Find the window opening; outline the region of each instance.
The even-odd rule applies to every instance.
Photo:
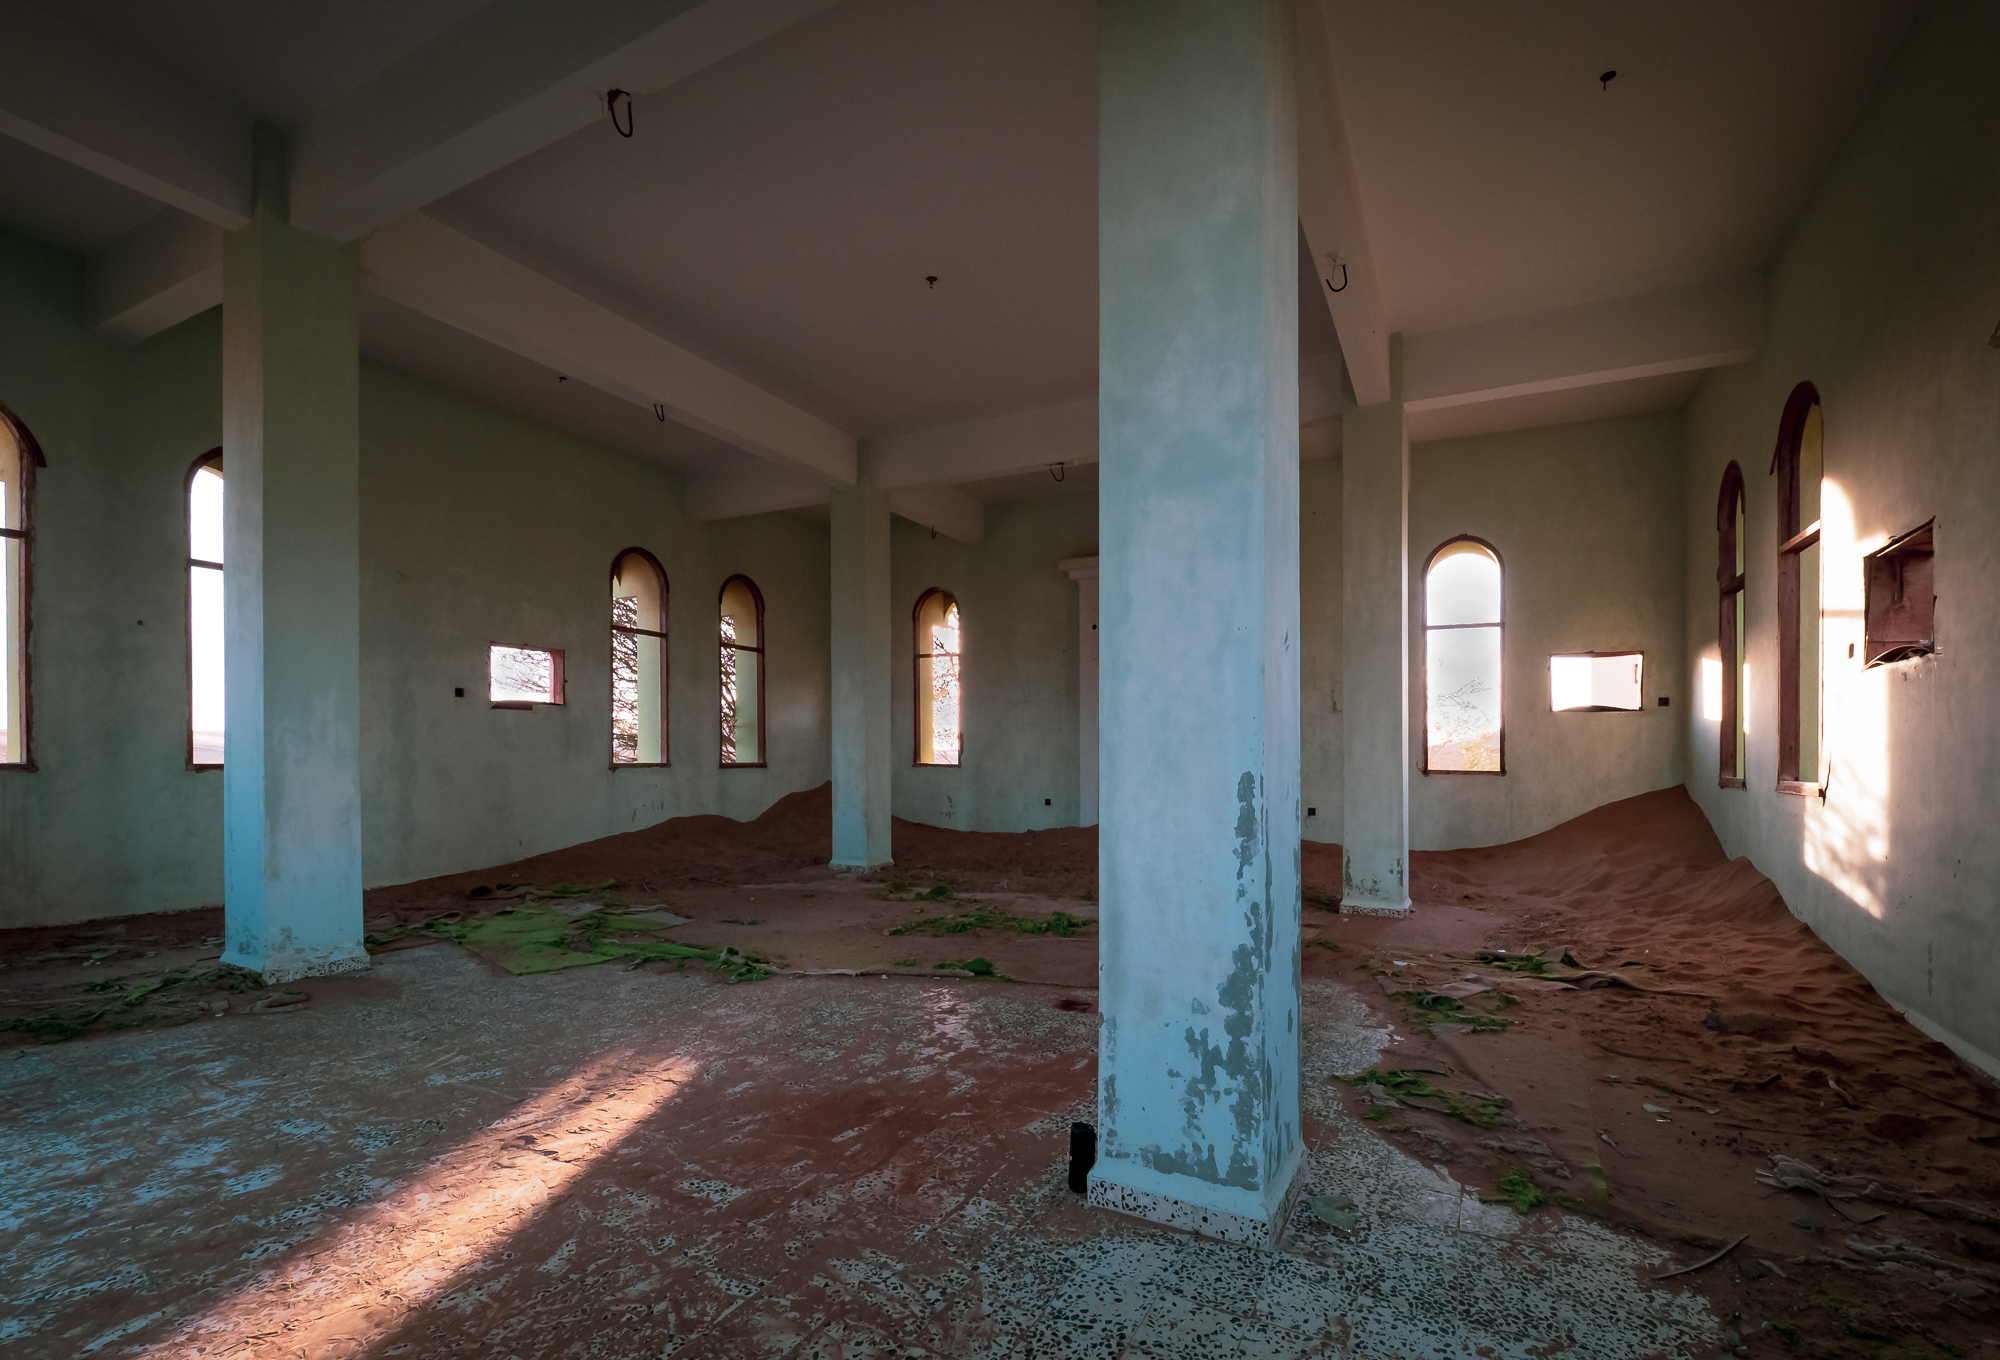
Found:
[[[224,505],[223,451],[217,448],[199,457],[190,469],[186,484],[188,545],[187,575],[188,721],[187,764],[192,769],[220,768],[225,758]]]
[[[720,763],[724,766],[760,766],[766,763],[762,740],[764,721],[764,658],[763,599],[755,584],[740,574],[726,581],[720,595]]]
[[[495,708],[530,709],[536,704],[560,705],[564,703],[564,652],[559,649],[545,649],[493,644],[489,648],[489,697]]]
[[[642,549],[629,549],[616,558],[611,572],[611,736],[613,765],[659,765],[668,764],[666,662],[667,577],[656,559]]]
[[[1429,558],[1424,575],[1424,655],[1426,739],[1423,773],[1504,773],[1503,684],[1503,568],[1496,550],[1481,540],[1463,535],[1440,546]]]
[[[32,769],[30,738],[31,703],[29,610],[32,583],[33,481],[36,468],[42,464],[41,453],[30,432],[0,405],[0,765]]]
[[[949,592],[934,587],[919,598],[914,615],[916,749],[915,765],[958,766],[962,756],[962,722],[961,617],[957,602]]]
[[[1935,603],[1933,561],[1934,525],[1934,520],[1896,538],[1863,558],[1866,588],[1864,669],[1913,658],[1935,652]]]
[[[1778,479],[1778,569],[1779,673],[1778,792],[1817,795],[1821,789],[1821,656],[1820,509],[1823,468],[1823,418],[1817,391],[1810,382],[1802,382],[1789,395],[1771,468]]]
[[[1643,654],[1638,652],[1552,654],[1550,661],[1551,703],[1553,712],[1594,712],[1637,711],[1643,707]]]
[[[1740,467],[1732,460],[1725,470],[1718,502],[1718,661],[1715,678],[1716,699],[1710,717],[1719,723],[1719,780],[1721,787],[1744,788],[1747,757],[1744,714],[1747,591],[1745,518],[1746,514],[1745,487]]]

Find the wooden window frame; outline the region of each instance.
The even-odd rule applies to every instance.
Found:
[[[1506,733],[1505,706],[1509,689],[1505,674],[1507,652],[1506,635],[1506,570],[1503,557],[1490,542],[1474,535],[1460,534],[1444,540],[1426,557],[1419,581],[1418,611],[1422,626],[1419,666],[1422,679],[1422,731],[1420,769],[1421,775],[1472,775],[1503,777],[1506,773]],[[1499,766],[1496,770],[1432,769],[1428,763],[1430,744],[1428,739],[1429,695],[1428,655],[1430,634],[1434,627],[1428,623],[1428,584],[1430,571],[1442,554],[1459,543],[1473,543],[1491,555],[1501,573],[1500,617],[1496,623],[1437,625],[1439,631],[1494,627],[1500,630],[1502,694],[1499,737]]]
[[[1889,540],[1886,544],[1863,557],[1864,595],[1862,661],[1864,670],[1936,654],[1935,586],[1934,567],[1935,545],[1935,518]],[[1905,583],[1903,564],[1921,561],[1924,568],[1919,577],[1922,589],[1931,591],[1928,634],[1922,637],[1887,638],[1878,631],[1877,584],[1885,567],[1895,563],[1898,568],[1897,590],[1900,595]]]
[[[194,757],[193,702],[192,664],[194,644],[192,626],[194,569],[200,568],[226,571],[226,562],[209,562],[194,557],[189,511],[193,486],[196,478],[205,468],[215,467],[224,478],[226,495],[227,472],[223,469],[223,450],[219,445],[198,456],[190,465],[184,477],[182,503],[182,524],[185,547],[184,620],[185,768],[192,772],[215,771],[225,768],[222,762],[197,762]]]
[[[655,572],[660,591],[659,630],[623,627],[614,623],[609,628],[609,633],[658,638],[660,648],[659,701],[660,711],[660,760],[655,762],[618,762],[615,757],[615,742],[610,769],[633,769],[666,768],[671,766],[670,733],[671,692],[670,685],[668,626],[670,603],[670,582],[663,566],[655,556],[645,549],[634,546],[615,553],[608,580],[615,584],[619,575],[619,565],[628,557],[641,557]],[[614,664],[607,677],[607,697],[615,714],[616,669]]]
[[[36,474],[47,467],[45,455],[30,428],[4,404],[0,402],[0,420],[14,440],[20,468],[21,488],[21,528],[0,530],[0,536],[22,542],[19,583],[20,625],[18,680],[21,692],[22,760],[0,762],[0,772],[34,773],[38,771],[34,741],[32,659],[33,608]]]
[[[1738,742],[1742,727],[1740,712],[1742,657],[1738,655],[1738,612],[1740,607],[1747,632],[1747,571],[1738,571],[1737,515],[1740,506],[1744,511],[1747,528],[1747,491],[1740,467],[1733,459],[1725,469],[1719,494],[1717,517],[1718,541],[1718,647],[1722,673],[1722,699],[1720,719],[1718,778],[1719,788],[1746,789],[1747,779],[1734,773],[1738,765]],[[1747,774],[1747,751],[1744,766]]]
[[[965,754],[963,712],[960,713],[959,760],[949,763],[922,760],[922,705],[928,701],[923,683],[923,660],[938,654],[921,650],[924,645],[922,620],[925,604],[935,596],[941,596],[950,602],[947,610],[959,606],[954,593],[941,587],[931,587],[920,594],[913,609],[913,701],[912,708],[913,768],[959,769],[963,767]],[[962,652],[945,654],[959,657],[961,662],[961,697],[963,676]]]
[[[729,576],[723,583],[717,595],[718,621],[718,701],[716,710],[718,725],[718,769],[759,769],[768,767],[768,731],[766,723],[766,695],[768,676],[766,657],[765,615],[766,609],[764,597],[754,581],[746,575],[740,573]],[[757,693],[757,728],[759,736],[759,760],[754,762],[726,761],[720,758],[721,745],[720,670],[719,651],[724,644],[737,650],[754,652],[759,658]],[[719,628],[721,603],[732,584],[739,581],[747,587],[755,605],[757,646],[746,647],[735,641],[722,639]]]
[[[1803,380],[1789,394],[1781,420],[1770,472],[1777,477],[1777,584],[1778,642],[1777,793],[1818,797],[1824,791],[1817,781],[1800,779],[1800,653],[1799,612],[1802,588],[1800,554],[1818,543],[1820,524],[1801,525],[1800,456],[1805,429],[1813,408],[1822,406],[1813,383]]]
[[[566,649],[499,640],[490,640],[488,644],[489,663],[487,691],[490,707],[495,710],[518,711],[532,711],[538,707],[566,707]],[[547,700],[491,700],[491,650],[494,646],[513,650],[545,653],[552,658],[551,690],[553,697]]]
[[[1603,651],[1574,651],[1548,654],[1550,662],[1560,658],[1639,657],[1641,669],[1641,685],[1640,704],[1630,709],[1598,705],[1576,708],[1558,709],[1553,706],[1552,695],[1550,714],[1618,713],[1643,713],[1647,711],[1644,699],[1643,678],[1646,655],[1643,649],[1623,648]]]

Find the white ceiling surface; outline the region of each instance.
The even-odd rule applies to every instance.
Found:
[[[639,406],[365,290],[360,308],[363,356],[513,413],[694,477],[737,467],[742,455],[732,446],[673,421],[661,422]]]
[[[1917,0],[1670,0],[1617,4],[1596,0],[1538,0],[1533,6],[1442,0],[1329,0],[1337,74],[1389,327],[1393,332],[1433,330],[1710,282],[1761,269],[1775,253],[1911,19]],[[1603,88],[1596,77],[1615,68],[1618,77]]]
[[[637,102],[630,141],[601,121],[430,206],[433,216],[579,294],[862,438],[881,438],[1089,398],[1096,388],[1096,53],[1092,0],[847,0]],[[1453,0],[1325,0],[1341,101],[1389,328],[1420,334],[1754,275],[1771,258],[1908,23],[1914,0],[1659,0],[1615,6],[1589,0],[1484,7]],[[292,127],[482,8],[481,0],[71,0],[45,9],[246,111]],[[514,411],[697,476],[744,466],[743,453],[443,324],[375,298],[363,314],[369,356]],[[76,251],[91,251],[146,217],[148,201],[9,140],[0,139],[0,221]],[[1428,439],[1682,405],[1699,373],[1676,373],[1414,412],[1412,435]],[[1302,268],[1301,352],[1337,352],[1312,273]],[[981,500],[1012,499],[1040,481],[985,475],[962,489]]]
[[[9,137],[0,136],[0,224],[74,253],[89,255],[161,211],[156,201]]]
[[[486,6],[486,0],[204,0],[41,0],[39,8],[202,88],[250,114],[290,128],[414,50],[446,34],[454,24]]]
[[[599,123],[435,205],[437,218],[855,434],[873,438],[1088,396],[1096,389],[1096,7],[1080,0],[941,3],[937,0],[850,0],[636,104],[631,140]]]
[[[1511,397],[1488,402],[1409,412],[1405,420],[1409,437],[1414,442],[1511,431],[1674,409],[1684,406],[1692,397],[1702,375],[1699,369]]]

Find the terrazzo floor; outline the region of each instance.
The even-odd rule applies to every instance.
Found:
[[[977,1357],[1440,1356],[1711,1357],[1720,1328],[1693,1290],[1643,1278],[1669,1266],[1658,1246],[1546,1209],[1526,1220],[1411,1159],[1345,1113],[1327,1075],[1365,1069],[1388,1037],[1357,998],[1332,982],[1306,981],[1307,1194],[1349,1193],[1359,1213],[1351,1234],[1324,1227],[1302,1202],[1280,1253],[1223,1245],[1089,1210],[1063,1184],[1069,1122],[1092,1117],[1097,1022],[1091,992],[972,981],[818,977],[725,987],[709,976],[602,967],[524,978],[500,977],[448,945],[383,955],[367,983],[293,1013],[248,1014],[1,1056],[0,1344],[10,1356]]]

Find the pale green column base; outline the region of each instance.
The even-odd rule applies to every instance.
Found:
[[[1343,899],[1339,906],[1339,911],[1343,914],[1354,914],[1402,917],[1410,915],[1412,909],[1411,900],[1406,897],[1399,907],[1392,901],[1355,900]]]
[[[367,972],[372,966],[372,958],[364,951],[356,955],[340,955],[321,958],[300,958],[260,963],[250,957],[225,953],[221,961],[225,964],[259,974],[266,986],[314,977]]]
[[[1087,1202],[1092,1207],[1195,1233],[1215,1240],[1238,1243],[1273,1252],[1280,1247],[1305,1182],[1298,1173],[1303,1163],[1303,1149],[1296,1148],[1280,1182],[1285,1187],[1268,1209],[1253,1213],[1234,1212],[1188,1202],[1156,1189],[1141,1189],[1116,1182],[1100,1168],[1090,1174]]]

